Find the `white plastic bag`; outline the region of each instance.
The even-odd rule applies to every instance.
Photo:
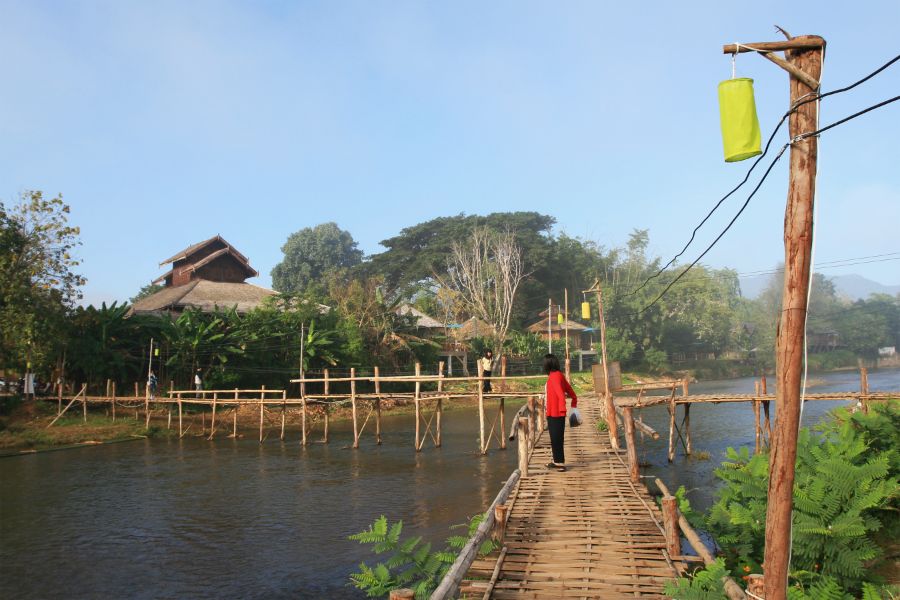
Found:
[[[569,417],[569,423],[570,427],[575,427],[579,426],[583,423],[583,419],[580,411],[576,408],[572,408]]]

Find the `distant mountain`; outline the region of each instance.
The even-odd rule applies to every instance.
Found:
[[[827,277],[834,283],[838,295],[849,299],[853,301],[868,298],[871,294],[878,293],[893,295],[900,293],[900,285],[885,285],[856,274],[846,274]],[[742,295],[747,298],[757,298],[769,283],[771,275],[764,276],[746,277],[740,279]]]
[[[900,285],[885,285],[880,283],[855,274],[847,274],[830,277],[835,286],[838,295],[843,296],[855,301],[855,300],[868,298],[871,294],[878,293],[893,295],[900,293]]]

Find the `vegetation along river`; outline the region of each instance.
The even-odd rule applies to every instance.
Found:
[[[362,560],[373,561],[368,548],[347,540],[347,535],[363,530],[381,514],[404,521],[405,533],[420,535],[439,543],[449,534],[448,527],[484,510],[515,466],[515,448],[477,456],[477,411],[462,409],[444,413],[443,448],[412,452],[413,417],[400,415],[384,418],[384,445],[375,446],[368,430],[359,451],[348,449],[353,437],[344,425],[332,424],[331,443],[300,448],[295,431],[286,442],[218,439],[150,440],[0,459],[0,596],[4,598],[303,598],[308,597],[359,598],[363,595],[347,586],[347,576]],[[685,484],[696,506],[708,506],[715,483],[712,470],[723,457],[726,446],[753,445],[752,409],[747,403],[694,406],[691,426],[695,449],[709,451],[709,460],[686,459],[679,454],[673,467],[665,463],[667,419],[664,406],[644,409],[644,419],[661,433],[660,441],[644,440],[640,457],[653,465],[643,473],[659,475],[671,485]],[[817,391],[858,389],[858,375],[853,371],[814,376]],[[752,378],[694,384],[691,392],[753,391]],[[871,372],[870,390],[900,389],[900,370]],[[840,402],[810,402],[804,412],[804,424],[812,424]]]

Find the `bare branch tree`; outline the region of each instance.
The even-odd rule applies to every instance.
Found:
[[[500,233],[484,228],[475,228],[467,242],[454,242],[448,262],[447,279],[435,276],[440,284],[459,293],[462,303],[468,312],[492,326],[494,351],[499,353],[506,339],[516,294],[519,286],[526,277],[522,252],[512,231]]]

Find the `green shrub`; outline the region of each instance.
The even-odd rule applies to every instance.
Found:
[[[900,416],[900,403],[895,402],[885,405],[872,405],[869,415],[839,411],[821,427],[818,437],[806,429],[801,430],[798,439],[792,531],[792,598],[851,598],[860,593],[866,598],[880,598],[874,571],[881,553],[875,537],[886,523],[891,532],[898,530],[898,483]],[[714,473],[724,484],[717,493],[717,500],[708,513],[699,519],[692,514],[680,488],[677,494],[688,519],[711,533],[723,549],[725,567],[738,577],[750,572],[760,573],[764,547],[768,476],[768,455],[761,454],[750,457],[747,447],[737,451],[729,447],[726,460]],[[704,597],[689,594],[706,590],[699,582],[697,588],[680,584],[678,598]]]
[[[377,554],[392,553],[386,561],[377,563],[375,567],[370,567],[364,562],[360,564],[360,572],[350,574],[351,585],[365,592],[368,597],[386,597],[392,589],[403,588],[414,588],[417,599],[425,599],[433,592],[455,560],[459,551],[463,548],[483,520],[484,515],[478,515],[472,518],[467,525],[456,525],[451,528],[467,527],[467,536],[455,535],[446,539],[446,547],[442,550],[431,552],[431,543],[422,543],[421,536],[401,540],[402,520],[390,525],[383,514],[365,531],[349,536],[349,539],[372,545],[372,550]],[[479,555],[486,555],[496,548],[496,543],[488,538],[479,549]]]

